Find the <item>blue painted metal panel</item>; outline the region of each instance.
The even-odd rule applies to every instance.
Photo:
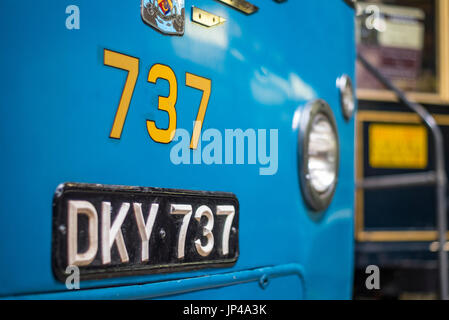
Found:
[[[5,0],[0,2],[0,29],[2,41],[0,53],[1,89],[0,143],[2,154],[0,161],[0,296],[65,291],[65,286],[54,279],[51,269],[51,241],[52,197],[57,186],[65,181],[234,192],[240,201],[240,258],[233,268],[120,278],[82,283],[83,289],[191,278],[209,274],[231,273],[256,268],[296,263],[306,270],[306,298],[351,298],[353,259],[354,121],[346,122],[341,111],[336,79],[345,73],[354,78],[354,12],[341,0],[289,1],[283,4],[267,1],[257,3],[260,9],[255,15],[247,16],[217,2],[204,0],[186,1],[186,24],[184,37],[164,36],[144,24],[140,18],[139,1],[76,1],[81,11],[81,30],[65,29],[66,3],[55,1],[42,1],[26,15],[22,1]],[[192,129],[201,93],[185,86],[185,71],[212,79],[212,92],[203,129],[279,129],[279,161],[277,175],[260,177],[258,165],[175,165],[170,162],[170,145],[157,144],[146,133],[145,119],[155,119],[162,128],[168,120],[164,113],[157,110],[157,96],[169,92],[166,83],[147,84],[148,69],[155,63],[167,64],[175,71],[178,81],[178,128]],[[313,221],[301,195],[297,169],[297,129],[292,125],[295,112],[312,98],[323,98],[330,104],[335,114],[341,146],[341,162],[337,189],[332,203],[321,220]],[[102,65],[104,47],[140,58],[140,73],[121,139],[108,138],[125,78],[125,72]],[[227,18],[226,24],[208,29],[190,22],[191,4]],[[298,297],[298,287],[289,283],[288,278],[279,278],[285,285],[276,287],[273,296]],[[219,298],[221,290],[214,290],[206,296]]]
[[[185,299],[218,299],[222,300],[249,299],[305,299],[304,269],[296,264],[284,265],[220,274],[185,279],[164,281],[148,284],[86,290],[77,290],[54,293],[48,293],[10,297],[14,299],[88,299],[141,299],[164,298],[174,299],[178,298]],[[285,290],[285,280],[289,282],[293,290]],[[205,294],[204,290],[209,290]]]

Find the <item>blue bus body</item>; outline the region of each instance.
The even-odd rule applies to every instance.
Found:
[[[342,0],[274,1],[253,1],[260,8],[255,14],[246,15],[216,1],[203,0],[187,1],[184,36],[168,36],[154,30],[143,22],[140,15],[140,1],[75,1],[80,10],[80,29],[66,29],[67,6],[73,3],[57,1],[28,2],[7,0],[0,2],[0,28],[2,43],[0,52],[1,90],[0,144],[2,152],[0,170],[0,297],[26,299],[135,299],[139,298],[202,299],[351,299],[354,256],[354,118],[347,122],[343,117],[336,79],[345,73],[354,78],[355,51],[354,36],[354,10]],[[52,201],[56,188],[63,182],[71,182],[229,192],[235,193],[240,205],[239,235],[240,257],[232,267],[82,281],[80,290],[68,290],[52,273]],[[148,70],[156,63],[170,66],[178,81],[177,126],[191,132],[202,93],[185,86],[185,72],[196,74],[212,80],[212,90],[202,131],[214,127],[224,134],[225,129],[278,129],[279,143],[278,171],[273,175],[260,175],[258,165],[209,165],[205,164],[175,165],[170,160],[171,144],[156,143],[148,136],[145,119],[155,119],[160,127],[168,127],[168,116],[157,108],[159,95],[168,95],[167,82],[147,83]],[[295,125],[294,116],[308,101],[318,98],[326,100],[332,108],[336,120],[340,145],[340,165],[336,190],[331,204],[318,220],[302,198],[298,176],[298,129]],[[139,58],[139,74],[120,140],[110,139],[109,135],[126,77],[125,71],[104,65],[104,49]],[[225,23],[211,28],[201,26],[191,21],[191,5],[227,18]]]

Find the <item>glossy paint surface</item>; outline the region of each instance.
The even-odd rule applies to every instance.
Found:
[[[165,296],[163,283],[176,278],[183,287],[183,280],[210,274],[226,274],[264,267],[297,264],[304,270],[305,299],[346,299],[351,297],[353,266],[354,140],[354,121],[344,121],[336,80],[345,73],[354,78],[354,11],[342,0],[289,1],[279,4],[273,1],[253,1],[260,8],[256,14],[247,16],[216,1],[202,0],[186,1],[185,36],[165,36],[146,25],[140,17],[140,1],[77,1],[80,11],[80,30],[68,30],[65,25],[67,3],[58,1],[42,1],[29,12],[24,11],[23,1],[0,1],[1,67],[0,169],[0,297],[66,292],[65,286],[53,277],[51,265],[52,198],[56,187],[65,181],[230,192],[237,196],[240,204],[240,258],[233,268],[119,278],[81,283],[82,289],[129,285],[130,298],[135,284],[159,283],[158,290]],[[215,127],[224,135],[224,129],[278,129],[279,142],[278,171],[272,176],[259,176],[259,165],[174,165],[170,160],[170,151],[175,142],[164,144],[154,142],[147,133],[146,120],[151,119],[165,129],[169,123],[166,113],[157,110],[158,95],[168,96],[168,84],[161,80],[155,85],[147,82],[148,70],[156,63],[167,65],[174,71],[178,82],[177,127],[192,131],[202,93],[185,85],[186,71],[212,80],[212,91],[202,131]],[[334,111],[340,142],[340,167],[334,199],[326,211],[318,216],[307,208],[302,197],[298,178],[297,149],[297,116],[306,103],[317,98],[325,99]],[[108,138],[126,77],[126,72],[103,65],[104,48],[140,58],[140,72],[120,140]],[[287,276],[276,278],[268,292],[257,285],[242,284],[172,297],[225,299],[242,286],[245,296],[302,299],[300,283]],[[226,18],[226,23],[207,29],[190,21],[192,5]]]

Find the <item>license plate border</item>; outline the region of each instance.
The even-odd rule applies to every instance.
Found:
[[[240,254],[239,235],[239,202],[235,194],[228,192],[200,191],[193,190],[150,187],[140,187],[134,186],[112,185],[68,182],[59,185],[54,194],[52,206],[52,226],[51,249],[52,271],[56,279],[62,282],[66,281],[68,275],[64,271],[62,267],[67,264],[62,262],[57,251],[61,250],[60,245],[57,241],[60,224],[60,218],[56,212],[61,204],[61,200],[67,193],[75,191],[88,192],[109,192],[127,194],[142,194],[155,195],[159,194],[175,196],[180,196],[184,195],[197,198],[211,197],[224,199],[225,198],[234,202],[235,210],[235,217],[237,229],[237,237],[235,257],[231,258],[183,263],[178,264],[140,265],[142,266],[131,265],[127,267],[115,267],[97,268],[93,271],[84,269],[80,272],[80,280],[98,280],[131,276],[158,274],[168,274],[177,272],[199,270],[217,268],[228,268],[234,266],[238,260]]]

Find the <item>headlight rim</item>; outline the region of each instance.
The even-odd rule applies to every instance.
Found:
[[[340,102],[342,110],[343,116],[344,117],[346,121],[350,121],[353,116],[354,116],[356,109],[356,100],[355,93],[352,81],[350,76],[346,74],[341,75],[337,80],[337,86],[339,90]],[[352,110],[349,110],[347,105],[345,102],[345,89],[349,86],[351,94],[352,100]]]
[[[328,103],[322,99],[316,99],[306,104],[301,113],[301,116],[298,135],[298,170],[301,187],[301,191],[306,203],[310,209],[317,213],[325,211],[329,206],[333,198],[337,186],[340,163],[340,145],[337,125],[334,114]],[[325,115],[334,132],[336,141],[336,156],[335,179],[332,185],[325,192],[321,193],[315,190],[310,181],[308,166],[309,137],[314,118],[320,113]]]

